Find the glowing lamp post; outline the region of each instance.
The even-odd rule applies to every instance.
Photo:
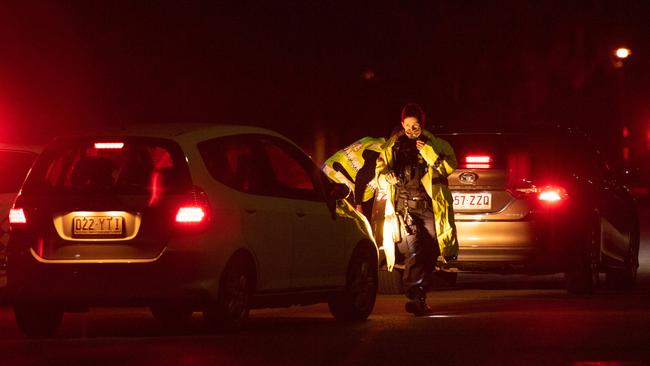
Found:
[[[621,68],[624,66],[624,62],[631,56],[632,52],[629,48],[623,47],[619,47],[613,51],[612,58],[612,62],[615,68]]]
[[[622,47],[617,49],[616,48],[615,54],[617,58],[622,60],[628,58],[631,54],[631,50],[627,48]]]
[[[631,56],[632,52],[629,48],[624,47],[620,47],[615,49],[612,55],[613,66],[618,69],[618,101],[620,113],[620,123],[625,126],[628,121],[627,120],[625,105],[625,91],[623,67],[626,60]],[[630,132],[628,128],[623,126],[622,156],[624,165],[630,164],[630,157],[629,136]]]

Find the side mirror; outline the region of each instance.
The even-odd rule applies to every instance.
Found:
[[[332,199],[335,200],[339,200],[347,198],[350,194],[351,192],[349,188],[344,184],[340,184],[335,183],[331,184],[328,196]]]

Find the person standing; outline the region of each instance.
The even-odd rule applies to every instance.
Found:
[[[376,173],[379,185],[387,188],[389,204],[386,205],[385,220],[388,226],[393,226],[391,235],[384,233],[383,245],[386,253],[394,252],[394,243],[401,240],[400,250],[405,254],[405,268],[403,278],[404,287],[408,300],[405,306],[406,311],[418,316],[425,315],[431,311],[426,302],[426,291],[438,257],[442,255],[443,261],[448,262],[457,258],[459,248],[453,214],[452,196],[448,188],[447,178],[457,167],[454,151],[450,144],[422,128],[425,122],[425,115],[420,106],[414,103],[409,103],[403,107],[401,115],[402,129],[387,140],[377,163]],[[391,262],[388,269],[392,269]]]

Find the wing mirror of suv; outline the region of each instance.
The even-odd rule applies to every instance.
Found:
[[[329,197],[334,200],[339,200],[344,199],[348,197],[351,191],[345,184],[340,184],[334,183],[330,185],[329,193]]]

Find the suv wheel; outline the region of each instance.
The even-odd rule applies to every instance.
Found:
[[[250,303],[250,299],[254,286],[254,273],[251,266],[244,256],[235,256],[228,263],[221,277],[219,291],[216,301],[212,302],[204,312],[204,316],[210,327],[215,330],[232,331],[240,329],[248,318]]]
[[[369,247],[364,245],[356,248],[349,264],[345,289],[340,293],[332,297],[328,304],[330,311],[335,319],[343,321],[358,321],[367,319],[373,309],[375,304],[378,284],[378,268],[376,252]]]
[[[14,314],[19,329],[27,336],[32,338],[52,337],[62,321],[64,312],[62,307],[52,304],[18,303],[14,305]]]

